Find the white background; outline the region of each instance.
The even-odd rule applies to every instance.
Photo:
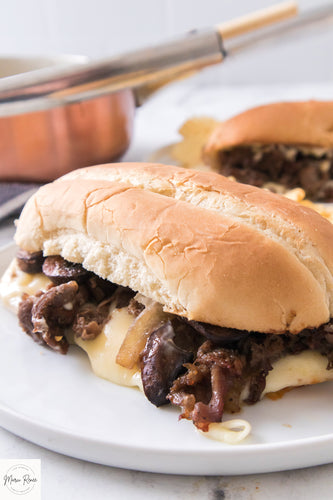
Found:
[[[159,42],[195,28],[206,27],[256,9],[279,2],[275,0],[9,0],[0,0],[0,45],[2,54],[43,54],[66,53],[84,54],[94,58],[103,57]],[[332,58],[333,38],[333,27],[315,36],[307,34],[297,40],[285,41],[276,47],[245,54],[215,70],[206,72],[207,77],[223,83],[261,83],[303,81],[321,81],[333,78],[333,62]],[[302,9],[311,8],[325,4],[330,0],[299,0],[299,4]]]

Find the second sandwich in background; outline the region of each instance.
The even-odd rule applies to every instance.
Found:
[[[231,176],[240,182],[266,188],[279,193],[298,187],[304,189],[307,198],[313,201],[333,202],[333,102],[314,101],[290,102],[275,103],[253,108],[219,124],[212,133],[203,150],[204,161],[216,171],[226,176]]]

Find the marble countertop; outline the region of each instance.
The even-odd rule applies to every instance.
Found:
[[[0,458],[36,458],[41,459],[42,498],[47,500],[70,499],[90,500],[123,499],[167,500],[171,499],[192,500],[277,500],[283,498],[290,500],[312,500],[316,498],[323,500],[328,500],[332,498],[333,481],[333,465],[328,465],[292,471],[246,476],[219,476],[215,477],[201,476],[183,476],[156,474],[118,469],[90,463],[60,455],[39,447],[0,429]]]
[[[41,458],[42,498],[50,500],[71,498],[83,500],[112,498],[121,499],[167,499],[171,498],[188,499],[208,499],[217,500],[226,499],[239,500],[246,499],[265,500],[285,498],[292,499],[308,499],[319,498],[323,500],[332,498],[333,480],[333,464],[292,471],[258,474],[247,476],[183,476],[156,474],[126,470],[103,466],[60,455],[28,442],[0,428],[0,459],[11,458],[15,459],[32,458]],[[125,158],[131,161],[147,159],[153,150],[177,140],[177,129],[188,116],[207,114],[205,100],[196,98],[196,89],[200,81],[194,80],[191,84],[175,86],[154,99],[147,105],[138,111],[136,119],[136,131],[133,143]],[[272,100],[287,98],[333,97],[333,91],[330,85],[323,85],[314,88],[306,85],[300,86],[253,88],[242,89],[226,88],[222,93],[223,98],[217,102],[215,117],[223,118],[248,106]],[[0,223],[0,246],[10,242],[14,233],[13,218],[9,218]],[[156,121],[156,113],[157,105],[162,119],[160,127],[152,126]],[[211,91],[208,86],[206,90],[210,100],[217,99],[218,94]],[[169,106],[170,98],[175,105]]]

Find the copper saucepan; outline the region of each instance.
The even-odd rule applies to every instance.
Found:
[[[11,180],[47,182],[69,171],[79,167],[108,162],[120,157],[127,149],[131,139],[135,106],[152,91],[166,83],[197,71],[206,66],[221,62],[227,54],[231,54],[265,41],[272,40],[291,31],[332,17],[333,11],[332,5],[305,13],[297,18],[275,25],[279,21],[295,15],[297,11],[297,3],[288,1],[233,21],[227,22],[205,31],[194,32],[173,42],[97,62],[89,62],[84,57],[68,56],[49,58],[0,58],[0,180]],[[261,27],[258,33],[251,32]]]
[[[73,169],[83,166],[107,162],[120,156],[126,151],[131,138],[135,105],[133,92],[127,88],[118,92],[71,104],[33,111],[20,113],[19,109],[24,107],[18,102],[17,114],[0,116],[0,179],[39,182],[49,181]],[[86,64],[87,58],[79,56],[61,56],[52,58],[23,57],[25,58],[12,57],[0,58],[0,78],[24,72],[37,75],[46,68],[74,67]]]

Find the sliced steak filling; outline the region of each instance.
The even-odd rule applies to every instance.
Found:
[[[306,350],[313,350],[327,357],[327,370],[333,369],[333,321],[314,329],[306,329],[296,335],[288,334],[268,334],[244,331],[193,321],[169,313],[162,322],[158,317],[157,326],[147,333],[147,340],[141,355],[141,375],[144,391],[148,400],[158,407],[169,402],[182,408],[181,418],[191,419],[200,430],[207,431],[210,422],[220,422],[224,411],[237,412],[240,408],[240,400],[247,388],[246,402],[251,405],[260,399],[266,385],[266,378],[275,361],[290,354],[296,355]],[[82,271],[79,264],[72,265],[60,257],[48,261],[47,272],[52,273],[55,283],[61,278],[62,284],[51,284],[45,292],[39,291],[35,296],[23,295],[18,314],[21,328],[37,342],[65,354],[68,349],[68,343],[64,334],[66,328],[73,330],[76,336],[88,341],[98,336],[108,318],[110,302],[114,302],[116,309],[125,307],[135,320],[145,308],[143,303],[137,301],[133,290],[110,283],[91,273]],[[23,255],[24,263],[36,260],[35,256]],[[38,256],[39,265],[35,266],[40,270],[40,256]]]
[[[85,270],[81,265],[69,262],[59,256],[54,256],[43,258],[40,253],[32,254],[20,250],[17,258],[19,266],[24,272],[34,273],[42,272],[53,281],[46,291],[39,291],[34,297],[24,294],[20,303],[18,312],[19,322],[22,329],[36,341],[62,353],[67,354],[68,344],[64,333],[67,328],[72,330],[76,337],[80,337],[84,340],[93,340],[100,334],[109,314],[110,302],[116,294],[117,307],[128,305],[134,294],[132,290],[117,286]]]
[[[327,357],[327,370],[333,369],[333,319],[330,322],[315,329],[306,329],[297,335],[287,334],[274,335],[252,332],[236,331],[235,340],[231,334],[231,330],[226,328],[214,327],[214,341],[210,340],[205,341],[198,350],[193,362],[185,365],[187,371],[175,380],[167,397],[172,403],[182,408],[181,418],[192,419],[196,426],[202,430],[208,430],[209,423],[221,421],[224,409],[230,412],[236,412],[240,410],[240,398],[245,388],[247,388],[246,404],[253,404],[259,401],[266,386],[266,378],[275,361],[287,355],[296,355],[306,350],[313,350]],[[192,325],[196,325],[202,335],[212,339],[212,325],[191,322]],[[204,334],[207,327],[207,335]]]
[[[271,190],[275,191],[274,185],[280,185],[287,190],[300,187],[306,192],[307,198],[313,201],[324,201],[329,202],[333,201],[333,151],[321,148],[306,148],[298,146],[291,146],[276,144],[270,145],[257,145],[241,146],[219,151],[218,158],[219,172],[225,176],[232,176],[239,182],[260,187],[268,186]]]

